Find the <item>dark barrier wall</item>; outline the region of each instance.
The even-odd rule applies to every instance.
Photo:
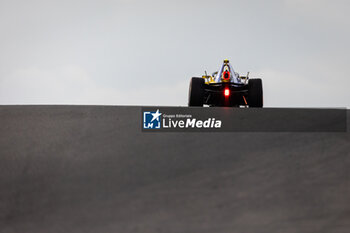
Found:
[[[303,132],[258,132],[167,133],[163,132],[153,133],[142,132],[141,107],[87,106],[0,106],[0,232],[12,233],[123,232],[165,232],[169,233],[188,232],[220,233],[225,232],[255,233],[259,232],[274,233],[315,232],[319,233],[350,232],[350,135],[346,132],[319,133]],[[284,114],[285,109],[266,109],[271,114]],[[242,117],[249,117],[247,109],[236,109]]]

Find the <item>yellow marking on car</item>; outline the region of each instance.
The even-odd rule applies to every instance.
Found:
[[[242,96],[246,106],[247,104],[248,106],[245,96]]]

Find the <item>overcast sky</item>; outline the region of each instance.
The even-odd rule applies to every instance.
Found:
[[[277,0],[233,1],[179,0],[175,1],[143,0],[0,0],[0,104],[97,104],[120,105],[150,105],[183,106],[187,105],[188,86],[191,76],[201,76],[205,70],[211,73],[217,70],[225,58],[229,59],[238,73],[244,74],[249,70],[252,77],[262,78],[264,87],[264,105],[270,107],[350,107],[350,78],[349,74],[350,48],[350,2],[345,0]]]

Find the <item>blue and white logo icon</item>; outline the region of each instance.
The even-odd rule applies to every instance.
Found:
[[[161,117],[159,117],[163,114],[159,112],[159,108],[156,112],[143,112],[143,128],[146,129],[160,129],[161,127]]]

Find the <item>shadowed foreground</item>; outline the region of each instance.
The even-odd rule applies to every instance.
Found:
[[[142,133],[140,127],[140,107],[86,106],[0,106],[0,232],[12,233],[121,232],[213,233],[226,232],[253,233],[294,233],[298,232],[337,233],[350,231],[350,133]]]

